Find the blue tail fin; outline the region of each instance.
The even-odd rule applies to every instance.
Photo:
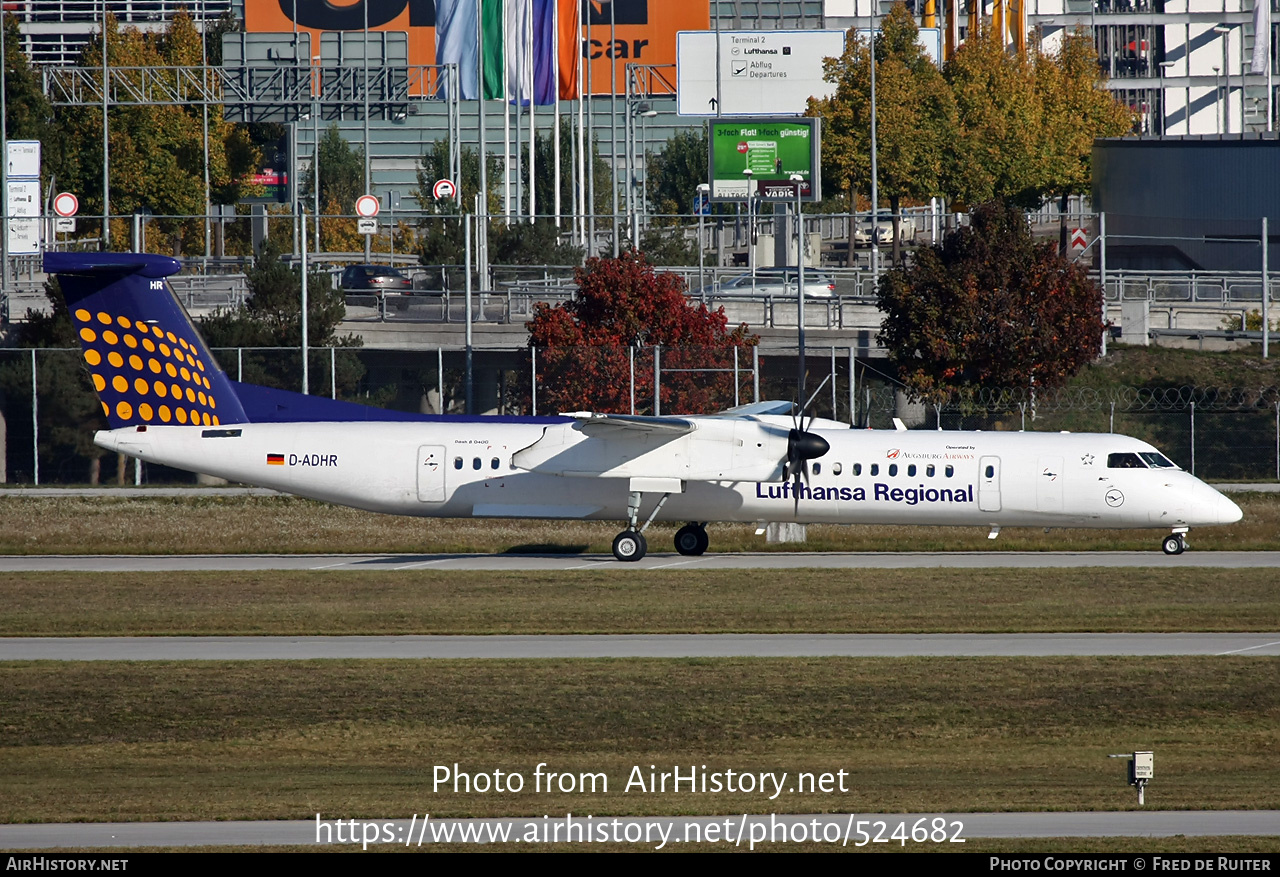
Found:
[[[111,428],[141,425],[216,425],[248,422],[243,407],[227,375],[223,372],[164,279],[182,268],[175,258],[133,253],[47,253],[44,258],[44,271],[57,275],[89,370]]]

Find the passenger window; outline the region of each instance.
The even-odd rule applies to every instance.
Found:
[[[951,465],[947,465],[945,468],[945,477],[949,478],[953,477],[954,473],[954,467]]]
[[[1137,454],[1133,453],[1113,453],[1108,455],[1108,460],[1107,467],[1119,469],[1136,468],[1147,468]]]
[[[988,480],[994,477],[994,466],[988,465],[985,469],[985,476]]]
[[[813,474],[817,475],[821,473],[821,464],[816,462],[813,465]]]
[[[454,464],[454,469],[461,470],[463,467],[463,458],[459,457],[455,457]]]
[[[890,464],[888,468],[888,475],[891,477],[897,477],[898,468],[897,464]]]
[[[916,477],[917,468],[915,464],[911,464],[908,466],[907,475],[910,477]]]
[[[876,462],[870,465],[870,476],[877,476],[879,472],[879,466]]]
[[[926,466],[926,476],[930,478],[934,477],[935,473],[935,467],[932,463]]]
[[[491,469],[496,470],[499,468],[500,464],[499,458],[495,457],[491,459]]]
[[[482,463],[481,459],[478,456],[473,459],[473,469],[477,470],[481,469]]]
[[[842,464],[838,462],[833,463],[832,470],[832,474],[838,476],[842,473]]]
[[[852,474],[855,476],[860,476],[862,473],[862,466],[859,462],[852,465]]]

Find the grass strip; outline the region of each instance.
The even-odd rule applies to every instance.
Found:
[[[775,659],[576,661],[332,661],[227,663],[11,663],[0,665],[0,751],[6,774],[0,821],[269,819],[402,817],[429,812],[437,816],[819,812],[899,812],[1133,808],[1137,803],[1111,753],[1153,748],[1157,774],[1147,793],[1148,808],[1280,808],[1280,659],[1208,657],[1204,658],[952,659]],[[636,767],[647,783],[652,771],[787,771],[790,789],[798,772],[847,772],[845,793],[785,791],[774,800],[758,792],[624,789]],[[439,767],[470,773],[519,772],[525,781],[521,792],[483,793],[434,783]],[[534,789],[537,764],[573,780],[573,791]],[[609,787],[581,790],[589,773],[605,773]]]
[[[505,634],[578,633],[986,632],[1177,631],[1271,631],[1280,623],[1280,595],[1273,570],[1263,569],[1118,569],[956,570],[793,570],[773,579],[732,570],[520,572],[448,572],[421,570],[398,572],[275,571],[164,573],[12,573],[0,578],[0,636]]]
[[[388,553],[393,552],[478,553],[607,553],[620,525],[616,522],[447,519],[410,518],[380,515],[289,497],[203,497],[181,498],[127,497],[25,497],[17,491],[0,491],[0,554]],[[1164,531],[1052,530],[1007,527],[993,543],[984,528],[810,525],[805,550],[844,551],[1157,550]],[[1196,550],[1280,550],[1280,494],[1235,494],[1246,516],[1235,525],[1194,530],[1190,540]],[[715,524],[710,529],[712,551],[796,550],[796,544],[770,544],[755,535],[753,524]],[[676,525],[655,525],[647,535],[652,551],[671,551]]]

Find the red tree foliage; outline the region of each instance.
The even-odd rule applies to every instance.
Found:
[[[1004,388],[1057,387],[1098,355],[1104,326],[1101,318],[1102,292],[1082,267],[1059,256],[1053,243],[1036,242],[1020,209],[992,202],[974,209],[970,226],[948,234],[940,246],[920,249],[912,267],[883,275],[878,292],[879,307],[885,314],[879,338],[903,380],[917,395],[936,398],[971,392],[980,387]]]
[[[628,413],[631,409],[631,349],[635,349],[634,387],[637,413],[652,413],[654,397],[654,346],[661,347],[661,413],[708,413],[734,404],[733,372],[686,371],[692,369],[732,369],[734,348],[749,348],[759,341],[743,324],[730,331],[723,308],[713,311],[686,298],[684,281],[678,275],[656,272],[641,254],[627,252],[618,258],[591,258],[574,274],[579,290],[572,300],[555,306],[539,303],[528,325],[531,346],[537,348],[538,411]],[[749,363],[739,353],[739,364],[749,369]]]

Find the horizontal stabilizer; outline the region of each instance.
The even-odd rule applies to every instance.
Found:
[[[178,273],[181,269],[181,263],[174,258],[150,254],[132,253],[54,253],[45,253],[43,264],[46,273],[65,275],[114,275],[135,274],[151,279],[159,279]]]

